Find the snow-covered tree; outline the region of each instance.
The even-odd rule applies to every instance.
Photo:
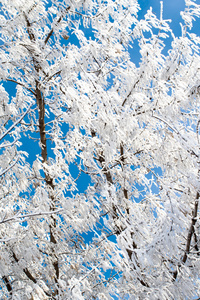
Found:
[[[200,194],[199,174],[200,170],[200,139],[199,135],[200,117],[200,37],[191,32],[195,17],[200,17],[200,6],[193,1],[185,0],[185,9],[182,13],[181,35],[177,38],[171,30],[169,20],[163,20],[162,7],[158,17],[149,9],[143,19],[139,20],[137,14],[140,8],[137,0],[0,0],[0,77],[2,82],[0,90],[0,255],[1,299],[99,299],[200,299],[200,249],[198,205]],[[139,64],[134,64],[130,57],[130,51],[134,53],[138,43],[141,58]],[[170,50],[166,51],[166,41],[171,41]]]

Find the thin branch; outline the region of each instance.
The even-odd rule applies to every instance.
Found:
[[[37,283],[37,281],[32,275],[27,268],[24,268],[23,271],[29,279],[35,283]],[[14,252],[12,252],[12,255],[14,259],[18,264],[19,260]]]
[[[46,79],[44,77],[44,81],[48,82],[49,81],[55,76],[60,75],[60,74],[62,70],[60,70],[50,76]]]
[[[35,37],[33,33],[32,34],[31,25],[30,21],[29,21],[27,16],[25,12],[23,12],[25,20],[27,25],[27,29],[30,40],[33,41],[34,40],[35,42]]]
[[[54,28],[52,28],[48,34],[44,42],[45,46],[52,35],[54,31]],[[61,21],[63,17],[64,16],[60,16],[60,17],[57,22],[55,26],[57,26]],[[66,9],[66,12],[69,11],[70,7],[69,5]]]
[[[18,120],[5,132],[0,138],[1,141],[9,132],[13,130],[14,127],[18,124],[19,124],[29,111],[33,105],[33,103],[31,103],[28,108],[22,115],[19,119],[20,120]]]
[[[96,288],[96,286],[110,282],[111,280],[123,272],[120,271],[116,273],[112,276],[108,278],[108,279],[98,283],[92,287],[92,289]]]
[[[8,276],[2,276],[2,280],[3,280],[9,293],[12,295],[12,286],[8,278]]]
[[[183,141],[187,144],[188,143],[187,139],[184,138],[177,129],[172,126],[165,120],[158,116],[154,115],[152,115],[154,118],[159,120],[165,124],[174,132],[179,136],[180,136]],[[193,149],[187,149],[187,150],[190,154],[195,156],[197,158],[199,157],[194,151]]]
[[[30,280],[34,283],[36,284],[37,283],[37,279],[32,275],[28,269],[29,268],[23,268],[23,271],[28,278]],[[16,262],[17,264],[19,261],[19,260],[14,252],[12,250],[12,255],[14,259]],[[49,292],[48,294],[45,290],[43,290],[46,295],[49,296],[50,296]]]
[[[199,136],[199,132],[200,120],[198,120],[196,128],[196,132],[197,136],[198,144],[200,144]]]
[[[192,219],[190,227],[188,232],[186,245],[185,252],[181,260],[182,265],[183,264],[185,264],[187,260],[188,256],[190,252],[191,243],[193,235],[195,231],[195,225],[197,221],[198,205],[199,200],[200,196],[200,193],[198,192],[197,191],[195,202],[194,209],[192,213]],[[176,270],[173,274],[173,281],[175,281],[178,275],[178,270]],[[180,268],[181,266],[181,264],[177,267]]]
[[[1,224],[12,221],[19,221],[17,220],[31,217],[39,216],[48,215],[56,214],[59,213],[63,211],[63,209],[58,209],[60,210],[56,210],[47,212],[39,212],[31,213],[23,215],[19,215],[19,213],[18,213],[15,215],[11,217],[6,219],[2,219],[0,222],[0,224]]]
[[[142,72],[139,78],[134,84],[131,90],[124,100],[122,104],[122,106],[124,106],[126,102],[131,95],[136,86],[139,82],[140,80],[143,76],[143,73],[145,72]]]
[[[11,147],[19,140],[17,139],[16,138],[13,142],[0,145],[0,150],[2,148]]]
[[[197,221],[198,204],[200,196],[199,192],[198,191],[196,197],[195,201],[195,205],[194,210],[192,214],[193,215],[191,224],[188,234],[186,248],[184,255],[182,259],[182,262],[185,263],[187,259],[188,255],[190,251],[190,248],[192,237],[194,233],[194,228]]]
[[[36,96],[36,93],[34,91],[27,87],[23,84],[15,80],[11,79],[8,79],[7,77],[6,81],[9,81],[17,84],[23,87],[29,91],[35,96]]]
[[[16,161],[13,162],[13,163],[0,173],[0,178],[2,176],[12,168],[14,167],[19,160],[19,157],[17,157]]]

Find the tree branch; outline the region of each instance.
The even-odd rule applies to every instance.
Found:
[[[18,85],[22,86],[23,87],[29,91],[35,96],[36,96],[35,92],[29,88],[27,87],[23,84],[15,80],[11,79],[8,79],[7,77],[6,81],[9,81],[17,84]]]
[[[20,120],[18,120],[7,130],[6,131],[4,134],[2,134],[1,138],[0,136],[0,141],[11,131],[12,131],[15,126],[22,121],[22,119],[26,116],[30,109],[33,105],[32,103],[31,103],[28,108],[22,115],[19,119]]]
[[[24,219],[32,217],[39,216],[50,215],[59,213],[63,211],[63,209],[58,209],[60,210],[56,210],[47,212],[39,212],[31,213],[23,215],[19,215],[19,213],[9,218],[5,219],[5,217],[0,221],[0,225],[1,224],[12,221],[18,221],[20,219]]]
[[[44,42],[45,46],[52,35],[54,31],[54,28],[52,28],[48,34]],[[63,17],[64,16],[60,16],[58,20],[56,25],[54,26],[57,26],[61,21]],[[68,12],[70,8],[70,7],[69,5],[66,9],[66,12]]]
[[[105,161],[105,156],[104,158],[103,150],[99,155],[98,160],[100,163],[102,168],[102,172],[105,174],[107,182],[111,185],[114,183],[112,177],[110,170],[104,165]],[[119,218],[118,212],[119,213],[120,212],[117,206],[118,205],[116,205],[112,203],[113,217],[114,220],[118,220]],[[125,161],[124,157],[124,153],[122,143],[120,146],[120,152],[122,164],[123,165]],[[134,252],[135,251],[126,248],[126,251],[130,260],[131,262],[132,260],[132,256]],[[124,229],[119,226],[115,225],[117,229],[115,233],[116,235],[120,235]],[[141,284],[142,285],[146,287],[149,287],[148,283],[147,283],[142,279],[138,277],[137,278],[137,279]],[[123,189],[123,192],[126,199],[128,199],[128,191],[125,189]],[[137,247],[136,243],[133,240],[132,243],[133,249],[136,249]],[[93,138],[94,137],[96,136],[96,132],[93,130],[91,130],[91,134]],[[138,263],[136,262],[137,263],[137,267],[140,267]],[[137,259],[136,253],[135,255],[136,259]],[[133,268],[136,269],[135,265]]]
[[[188,256],[190,252],[190,248],[193,234],[194,234],[195,230],[195,225],[197,221],[198,205],[199,200],[200,196],[200,193],[198,192],[197,191],[195,202],[194,209],[192,213],[192,219],[190,227],[188,232],[186,246],[185,252],[181,260],[181,264],[179,266],[180,269],[181,265],[186,263]],[[177,277],[178,273],[178,270],[176,270],[173,274],[173,281],[175,281]]]
[[[2,280],[3,280],[9,293],[10,293],[11,296],[12,294],[12,286],[8,278],[8,276],[2,276]]]
[[[19,160],[19,157],[17,157],[17,159],[9,166],[0,173],[0,178],[2,176],[12,168],[14,167]]]

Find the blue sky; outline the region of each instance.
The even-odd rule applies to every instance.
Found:
[[[163,0],[163,19],[167,20],[171,20],[170,25],[171,29],[172,29],[175,36],[177,37],[181,35],[181,28],[180,23],[183,23],[183,21],[180,14],[181,11],[184,11],[185,7],[185,0]],[[154,14],[159,18],[160,16],[160,0],[138,0],[138,2],[141,8],[140,12],[138,14],[139,19],[143,18],[148,9],[151,7]],[[136,41],[133,50],[130,49],[130,53],[131,57],[136,65],[137,65],[138,67],[140,58],[139,49],[137,45]],[[197,33],[195,34],[200,35],[200,19],[197,19],[193,24],[192,32]],[[165,40],[166,47],[165,49],[165,53],[163,54],[167,54],[168,48],[169,50],[172,39],[170,36],[169,38]],[[200,0],[196,0],[196,4],[200,4]]]
[[[182,20],[180,15],[180,11],[183,11],[185,7],[185,1],[183,0],[163,0],[163,18],[166,19],[170,19],[172,20],[171,24],[171,28],[172,28],[174,33],[177,37],[181,32],[180,23]],[[146,11],[147,11],[150,6],[152,7],[154,13],[158,16],[160,15],[160,0],[138,0],[139,3],[141,7],[141,10],[138,17],[142,17]],[[199,35],[200,33],[200,20],[198,19],[194,24],[192,31]],[[196,0],[196,4],[200,4],[200,0]],[[195,2],[195,0],[192,1]]]
[[[163,3],[163,18],[168,19],[172,19],[173,23],[173,27],[177,25],[180,21],[180,11],[185,9],[185,1],[183,0],[164,0]],[[153,7],[153,12],[157,14],[158,17],[160,13],[160,1],[158,0],[140,0],[138,1],[142,9],[140,14],[143,15],[151,5],[152,9]]]

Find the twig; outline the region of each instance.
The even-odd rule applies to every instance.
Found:
[[[11,130],[12,132],[12,130],[16,125],[22,121],[22,120],[26,115],[29,111],[30,109],[33,105],[33,104],[32,102],[26,111],[25,111],[19,119],[20,120],[18,120],[3,134],[0,138],[1,141]]]
[[[63,211],[63,209],[60,209],[58,210],[46,212],[41,212],[31,213],[23,215],[19,215],[19,213],[18,213],[15,215],[9,218],[5,219],[3,219],[0,223],[1,224],[12,221],[17,221],[17,219],[21,219],[31,217],[46,215],[50,215],[59,213]]]
[[[36,93],[34,91],[27,87],[22,83],[12,79],[6,78],[6,81],[9,81],[17,84],[20,85],[29,91],[35,96],[36,96]]]

